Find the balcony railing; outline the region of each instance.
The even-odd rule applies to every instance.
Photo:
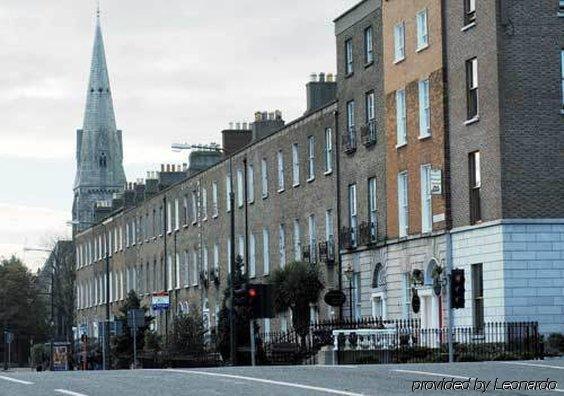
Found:
[[[323,242],[319,242],[319,253],[320,261],[324,262],[328,264],[333,264],[335,261],[335,243],[332,237],[328,240]]]
[[[377,223],[370,221],[362,221],[359,226],[359,245],[369,245],[377,241]]]
[[[357,148],[357,144],[356,131],[354,126],[349,126],[347,130],[342,136],[342,142],[343,150],[348,154],[355,152]]]
[[[375,145],[377,141],[377,131],[376,124],[375,120],[371,120],[361,127],[361,136],[362,142],[365,147],[369,147]]]
[[[340,232],[341,248],[348,250],[352,250],[356,248],[356,244],[357,240],[356,235],[356,229],[351,227],[342,227]]]

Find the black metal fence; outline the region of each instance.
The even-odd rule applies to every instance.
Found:
[[[448,358],[448,328],[422,328],[419,320],[387,320],[368,318],[357,321],[331,321],[315,323],[299,335],[295,330],[279,333],[263,334],[260,339],[264,346],[267,364],[317,364],[319,353],[323,348],[324,361],[338,364],[447,362]],[[490,322],[477,329],[471,326],[456,327],[452,330],[454,357],[455,361],[516,360],[523,359],[543,359],[543,346],[537,322]]]

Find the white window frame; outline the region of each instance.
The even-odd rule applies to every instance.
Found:
[[[171,255],[168,255],[165,260],[166,266],[167,279],[166,286],[167,290],[169,291],[173,290],[173,283],[172,279],[173,276],[172,259]]]
[[[198,253],[195,249],[192,253],[192,284],[193,286],[197,286],[199,282],[198,259]]]
[[[431,164],[426,164],[421,166],[421,178],[420,182],[421,188],[421,233],[428,233],[432,231],[432,211],[431,178]]]
[[[245,254],[245,238],[243,235],[239,235],[238,240],[238,255],[241,256],[241,257],[243,261],[243,265],[241,269],[242,273],[244,273],[248,263],[245,262],[246,259]]]
[[[394,63],[399,63],[405,59],[405,23],[402,21],[395,24],[394,29]]]
[[[277,156],[278,178],[278,192],[283,192],[285,188],[284,171],[284,159],[282,150],[277,151]]]
[[[368,202],[369,222],[373,225],[374,229],[374,235],[371,236],[375,239],[377,232],[377,227],[378,223],[377,218],[377,183],[375,177],[368,178]]]
[[[330,174],[332,171],[333,159],[333,155],[332,128],[326,128],[325,131],[325,174]]]
[[[405,89],[400,89],[396,91],[396,148],[402,147],[407,144],[407,131],[406,98],[406,94]]]
[[[270,270],[270,259],[269,238],[269,232],[267,228],[263,228],[263,273],[264,275],[268,275]]]
[[[403,171],[398,173],[397,183],[398,191],[398,234],[400,238],[407,237],[409,228],[409,215],[408,182],[408,175],[407,171]]]
[[[166,206],[167,214],[167,233],[171,233],[172,231],[172,218],[171,214],[172,210],[172,203],[169,199]],[[134,220],[133,224],[133,228],[134,232],[133,231],[134,236],[133,238],[134,242],[136,241],[135,234],[136,226]]]
[[[198,220],[198,209],[197,194],[196,190],[193,190],[191,194],[192,200],[192,219],[193,217],[192,223],[193,225],[197,224]]]
[[[313,259],[317,250],[317,227],[316,223],[315,214],[310,214],[308,217],[308,234],[310,254],[310,258]]]
[[[331,241],[334,237],[334,229],[333,231],[334,224],[333,213],[332,209],[327,209],[325,213],[325,231],[326,241]]]
[[[279,264],[279,268],[284,268],[284,267],[286,263],[286,246],[285,229],[285,225],[280,223],[279,228],[279,259],[280,263]]]
[[[177,230],[179,229],[179,223],[180,225],[179,216],[179,199],[177,198],[175,198],[174,205],[175,209],[174,224],[174,229]]]
[[[219,214],[219,208],[218,203],[219,199],[218,194],[218,183],[214,181],[212,184],[212,216],[213,218],[217,218]]]
[[[421,51],[429,46],[428,18],[428,13],[427,8],[421,10],[416,14],[417,36],[417,52]]]
[[[268,167],[267,160],[266,158],[262,158],[261,163],[261,195],[263,199],[268,197]]]
[[[180,268],[180,254],[178,253],[176,253],[175,258],[175,287],[176,289],[180,289],[181,285],[181,281],[180,276],[181,275]]]
[[[213,253],[213,263],[214,271],[219,271],[220,265],[219,261],[220,259],[219,250],[219,246],[217,242],[218,241],[214,242]]]
[[[243,207],[244,201],[244,187],[243,174],[243,170],[239,168],[237,171],[237,204],[239,208]]]
[[[348,75],[352,74],[354,70],[353,55],[353,45],[352,38],[350,38],[345,41],[345,71],[346,75]]]
[[[307,181],[310,182],[314,180],[315,178],[315,137],[312,135],[308,137],[308,177]]]
[[[208,213],[207,210],[207,190],[206,188],[202,188],[201,190],[202,196],[202,217],[203,221],[207,220]]]
[[[374,60],[373,43],[373,30],[372,26],[368,26],[368,27],[364,29],[364,60],[366,65],[367,65],[371,64]]]
[[[299,219],[294,219],[293,224],[293,240],[294,260],[299,262],[302,258],[301,245],[301,228]]]
[[[430,83],[428,78],[419,81],[418,85],[419,97],[419,138],[426,138],[431,136],[431,127],[430,122],[431,118],[430,109]]]
[[[351,241],[353,246],[356,246],[357,242],[357,238],[356,238],[358,227],[358,222],[357,199],[357,184],[351,184],[348,189],[349,209],[349,225],[351,229],[352,240]]]
[[[248,203],[253,204],[255,199],[254,184],[254,167],[252,164],[248,164],[247,169],[247,185],[248,183],[247,189],[248,189],[247,193]]]
[[[300,170],[299,151],[299,147],[298,143],[293,143],[292,146],[292,173],[293,187],[296,187],[300,185]]]
[[[250,235],[249,242],[249,277],[253,279],[256,275],[256,239],[255,234],[251,233]]]
[[[231,192],[232,194],[231,187],[232,189],[231,177],[232,176],[228,175],[226,177],[226,211],[229,212],[231,211]]]

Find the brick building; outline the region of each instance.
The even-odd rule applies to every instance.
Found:
[[[151,292],[168,290],[173,307],[154,322],[163,333],[175,312],[188,310],[193,303],[202,310],[211,330],[215,325],[228,273],[228,259],[231,249],[243,257],[250,277],[263,283],[274,269],[300,259],[320,262],[326,289],[350,289],[352,310],[346,304],[343,315],[421,319],[424,327],[444,326],[447,303],[444,293],[437,297],[431,288],[436,278],[442,279],[450,254],[453,267],[466,270],[466,308],[455,311],[455,324],[480,326],[485,320],[539,320],[542,332],[563,331],[564,227],[564,116],[562,11],[555,0],[543,0],[531,5],[516,1],[364,0],[336,19],[337,76],[318,74],[307,85],[307,106],[303,117],[285,124],[280,112],[256,114],[252,123],[223,130],[223,155],[214,149],[191,152],[188,166],[163,166],[160,172],[150,172],[146,180],[128,185],[122,195],[98,201],[92,209],[97,224],[76,234],[78,323],[91,323],[88,330],[95,334],[97,323],[104,319],[105,248],[109,248],[112,314],[116,313],[128,290],[135,289],[147,303]],[[288,328],[287,314],[261,324],[266,331]],[[326,318],[339,314],[322,302],[311,307],[314,317]],[[421,312],[414,313],[410,303],[414,287],[421,299]],[[235,247],[230,244],[230,210],[235,211]],[[228,196],[231,181],[235,192],[235,206],[229,209]],[[414,270],[420,270],[423,277],[414,283]]]

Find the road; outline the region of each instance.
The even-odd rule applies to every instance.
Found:
[[[547,359],[543,361],[511,362],[491,362],[444,364],[373,365],[351,366],[294,366],[272,367],[229,367],[206,369],[123,370],[117,371],[34,372],[28,371],[0,372],[0,395],[15,396],[69,395],[74,396],[119,396],[214,395],[336,395],[401,395],[415,393],[428,395],[453,393],[455,391],[419,390],[423,387],[431,388],[440,386],[443,378],[448,381],[441,386],[454,386],[453,379],[472,388],[464,394],[485,394],[481,391],[472,391],[479,381],[491,381],[485,393],[489,395],[553,395],[564,392],[560,388],[553,391],[526,391],[493,389],[497,377],[497,388],[503,387],[502,381],[540,381],[549,379],[558,383],[558,387],[564,388],[564,359]]]

